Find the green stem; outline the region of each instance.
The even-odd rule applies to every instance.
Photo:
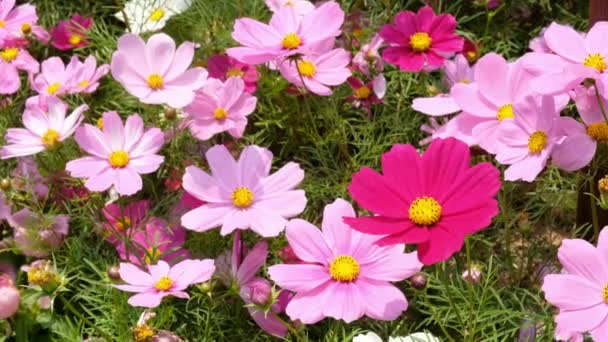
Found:
[[[450,305],[454,311],[459,322],[462,327],[464,327],[465,323],[456,305],[452,296],[450,288],[448,286],[449,276],[447,270],[447,261],[443,261],[441,269],[442,269],[443,278],[443,283],[447,296]]]
[[[106,340],[109,341],[113,341],[112,337],[102,330],[100,328],[85,317],[73,307],[71,303],[63,297],[61,293],[60,292],[57,296],[66,308],[73,314],[86,324],[90,326],[100,335]]]
[[[468,322],[472,324],[474,321],[474,304],[473,300],[474,294],[474,290],[472,281],[468,281],[469,293],[469,317]],[[472,275],[472,270],[471,255],[470,238],[468,235],[465,239],[465,245],[467,264],[467,268],[469,273],[469,277],[473,276]],[[472,327],[470,333],[471,334],[470,339],[471,341],[475,341],[474,337],[475,335],[475,331]]]
[[[604,108],[602,100],[596,83],[594,81],[593,85],[595,93],[596,99],[597,101],[603,117],[606,123],[608,123],[608,116],[607,116],[605,108]]]

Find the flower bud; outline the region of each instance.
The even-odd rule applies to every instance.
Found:
[[[608,174],[598,181],[598,187],[601,194],[607,194],[608,192]]]
[[[107,274],[110,279],[115,280],[120,280],[121,278],[119,272],[119,266],[117,265],[112,265],[108,267]]]
[[[4,191],[8,191],[11,187],[11,182],[10,178],[3,178],[0,182],[0,189]]]
[[[40,286],[45,292],[50,293],[54,292],[61,284],[59,275],[54,268],[50,261],[46,260],[39,260],[34,262],[27,268],[27,272],[28,284],[31,285]]]
[[[164,110],[164,115],[165,119],[170,120],[174,120],[176,117],[177,119],[177,114],[178,114],[176,109],[168,107],[167,106]]]
[[[0,320],[6,319],[10,317],[15,314],[18,310],[20,302],[20,294],[19,290],[15,287],[12,280],[9,275],[5,274],[0,274]]]
[[[255,278],[250,282],[243,287],[246,288],[247,294],[252,303],[263,306],[268,304],[271,300],[272,296],[272,288],[270,284],[266,279],[260,278]]]
[[[427,283],[427,276],[423,273],[418,272],[411,277],[410,280],[411,285],[416,289],[423,289],[426,287]]]
[[[462,277],[464,280],[472,284],[477,284],[479,281],[481,277],[481,267],[478,265],[471,265],[471,268],[463,272]]]
[[[146,324],[139,324],[135,327],[134,327],[132,332],[133,334],[133,340],[136,342],[148,342],[154,335],[154,328]]]

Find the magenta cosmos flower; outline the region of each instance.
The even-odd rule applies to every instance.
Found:
[[[37,15],[35,6],[28,4],[23,4],[15,7],[16,0],[2,0],[0,3],[0,41],[4,38],[15,39],[27,38],[30,34],[40,41],[44,43],[48,42],[49,38],[49,34],[41,26],[37,25],[38,16]]]
[[[184,108],[184,112],[190,117],[191,121],[189,128],[193,136],[202,140],[207,140],[216,134],[227,131],[232,136],[236,138],[241,138],[245,130],[247,123],[247,116],[251,114],[256,109],[257,99],[245,91],[245,83],[240,77],[230,77],[225,82],[215,79],[209,79],[205,87],[197,91],[194,99],[191,104]]]
[[[104,234],[109,242],[115,245],[121,242],[120,237],[129,235],[130,231],[140,228],[149,210],[149,201],[145,200],[141,200],[128,203],[126,206],[122,207],[120,205],[113,203],[106,205],[102,210],[102,214],[105,220],[103,224],[106,231]]]
[[[189,166],[183,178],[183,186],[186,192],[206,203],[182,216],[181,222],[185,228],[201,232],[221,226],[221,235],[228,235],[236,229],[250,229],[264,237],[277,236],[285,227],[288,218],[294,217],[303,211],[307,201],[304,191],[295,189],[304,177],[304,172],[297,163],[289,162],[270,176],[270,170],[273,156],[270,150],[253,145],[248,146],[242,151],[238,161],[234,159],[226,147],[218,144],[205,152],[211,175],[194,166]]]
[[[435,139],[421,157],[412,145],[394,145],[391,150],[382,156],[382,174],[366,167],[354,174],[348,189],[351,195],[360,206],[377,215],[375,216],[345,218],[345,222],[364,233],[385,235],[378,244],[414,243],[419,244],[418,251],[419,259],[427,265],[446,260],[462,247],[465,235],[472,234],[488,226],[498,211],[498,204],[494,198],[500,189],[500,172],[491,164],[486,162],[470,167],[470,154],[468,146],[458,139]]]
[[[210,279],[215,270],[214,261],[210,259],[198,260],[187,259],[171,267],[166,262],[162,261],[155,265],[147,265],[148,272],[143,271],[133,264],[125,263],[120,264],[119,272],[121,279],[127,283],[126,285],[115,285],[113,286],[123,291],[138,293],[129,298],[128,303],[133,306],[153,308],[158,306],[164,297],[171,296],[186,299],[190,297],[185,291],[190,285],[204,282]]]
[[[306,324],[313,324],[327,317],[344,320],[349,323],[358,319],[365,315],[377,320],[395,320],[407,307],[408,303],[403,293],[390,283],[404,280],[420,270],[422,265],[418,260],[415,253],[404,253],[404,245],[381,247],[375,244],[379,237],[358,232],[343,222],[343,218],[355,218],[355,213],[349,202],[339,199],[325,207],[321,231],[307,221],[296,219],[290,221],[286,230],[286,237],[297,257],[309,264],[284,264],[271,266],[268,271],[271,279],[283,288],[296,293],[287,306],[286,313],[293,320],[298,320]]]
[[[136,97],[142,102],[148,104],[166,104],[171,107],[181,108],[193,101],[195,91],[205,85],[207,77],[207,72],[204,68],[198,67],[188,69],[192,62],[196,44],[189,42],[182,43],[176,50],[175,41],[164,33],[151,35],[146,44],[139,36],[132,34],[125,34],[118,40],[117,49],[112,56],[111,67],[112,76],[131,94]]]
[[[350,55],[345,49],[335,49],[320,55],[310,56],[304,56],[298,60],[285,60],[279,64],[281,74],[291,83],[299,87],[303,87],[313,93],[323,96],[328,96],[332,94],[332,90],[328,86],[336,86],[342,84],[351,76],[351,72],[347,65],[350,63]]]
[[[82,105],[76,108],[70,115],[66,117],[67,105],[55,98],[48,98],[48,110],[47,114],[38,108],[26,109],[23,115],[23,123],[26,128],[12,128],[8,129],[5,138],[8,143],[0,151],[0,155],[2,159],[32,155],[51,148],[55,146],[73,134],[77,126],[81,123],[84,118],[82,113],[88,109],[88,106]]]
[[[545,294],[545,299],[553,305],[559,308],[559,313],[555,316],[556,328],[556,335],[560,332],[561,338],[574,336],[588,332],[595,341],[608,341],[608,265],[607,261],[608,251],[608,230],[605,226],[600,234],[597,247],[582,239],[564,239],[558,253],[558,258],[565,271],[560,274],[550,274],[545,277],[542,288]]]
[[[140,175],[155,172],[164,160],[163,156],[157,154],[164,142],[162,131],[155,127],[144,131],[144,124],[142,119],[137,113],[128,117],[124,126],[117,112],[105,112],[103,116],[103,131],[94,125],[86,124],[76,130],[75,138],[80,147],[91,155],[67,162],[66,169],[74,177],[87,179],[85,185],[90,191],[104,191],[113,186],[120,195],[131,195],[142,189],[142,180]]]
[[[226,55],[217,54],[210,57],[207,62],[207,65],[210,78],[215,78],[224,81],[231,77],[241,77],[245,83],[245,91],[251,94],[255,92],[257,85],[257,81],[259,77],[256,67],[251,65],[245,64],[240,62]]]
[[[86,58],[84,62],[80,62],[77,56],[73,56],[66,68],[66,73],[71,76],[67,86],[69,94],[84,93],[93,93],[99,85],[99,80],[108,73],[110,68],[108,64],[103,64],[97,67],[97,62],[94,56],[91,55]]]
[[[417,72],[422,70],[426,66],[432,69],[440,67],[443,63],[446,54],[455,53],[463,49],[464,39],[455,34],[456,20],[452,15],[446,14],[436,16],[431,6],[424,6],[416,13],[409,11],[402,11],[398,13],[394,20],[393,24],[388,24],[383,27],[379,34],[389,46],[383,50],[382,57],[386,62],[399,66],[401,70]]]
[[[280,9],[273,15],[268,25],[250,18],[242,18],[236,20],[232,34],[233,39],[243,46],[227,49],[228,55],[246,64],[261,64],[298,53],[308,53],[316,51],[321,47],[333,46],[334,39],[341,33],[340,28],[344,21],[345,14],[335,1],[329,1],[303,16],[299,16],[293,7],[287,6]]]
[[[56,27],[51,30],[51,44],[56,48],[63,51],[83,47],[88,45],[88,38],[87,31],[93,26],[93,19],[90,17],[83,17],[78,14],[74,14],[69,20],[64,20],[59,22]]]

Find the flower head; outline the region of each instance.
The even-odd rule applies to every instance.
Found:
[[[32,88],[41,95],[54,96],[60,96],[65,94],[72,89],[72,83],[73,74],[71,73],[75,70],[68,70],[61,59],[58,57],[50,57],[41,63],[41,73],[35,76],[32,83]]]
[[[304,190],[294,190],[303,179],[304,173],[297,163],[290,162],[271,175],[270,171],[273,154],[268,150],[254,145],[244,148],[237,162],[224,145],[216,145],[207,151],[206,156],[211,172],[209,174],[194,166],[187,167],[183,182],[184,190],[205,203],[199,207],[186,213],[181,220],[183,227],[197,231],[204,231],[221,226],[221,235],[228,235],[236,229],[251,229],[260,235],[266,237],[277,236],[284,228],[288,219],[302,213],[306,204],[306,198]]]
[[[207,72],[204,68],[196,67],[188,69],[193,59],[195,44],[190,42],[183,43],[176,49],[174,39],[163,33],[151,35],[147,42],[135,34],[125,34],[118,40],[117,49],[112,56],[111,71],[113,77],[124,86],[127,91],[144,103],[151,104],[166,104],[174,108],[181,108],[193,101],[195,91],[205,85],[207,77]]]
[[[110,67],[106,63],[97,67],[97,63],[95,57],[91,55],[86,58],[84,62],[80,62],[77,56],[73,56],[66,68],[66,71],[71,77],[68,83],[68,91],[70,94],[81,93],[91,93],[95,91],[99,85],[99,80],[109,72]]]
[[[60,50],[69,50],[83,47],[88,45],[88,38],[87,31],[93,26],[93,19],[90,17],[83,17],[78,14],[73,14],[69,20],[64,20],[59,22],[56,27],[51,30],[51,44],[56,48]]]
[[[105,220],[104,227],[108,232],[103,234],[107,236],[107,240],[113,244],[116,245],[122,241],[117,237],[124,235],[130,235],[130,230],[136,230],[140,228],[149,210],[149,201],[145,200],[141,200],[128,203],[127,205],[121,208],[118,204],[112,203],[107,205],[101,210]]]
[[[389,46],[383,50],[382,57],[386,62],[399,66],[401,70],[417,72],[426,67],[433,69],[439,67],[443,64],[445,54],[462,51],[463,39],[455,34],[456,22],[455,18],[448,14],[436,16],[431,6],[425,6],[416,13],[409,11],[402,11],[397,14],[393,24],[387,24],[380,30],[380,35]]]
[[[4,320],[12,316],[18,311],[20,302],[20,294],[19,290],[15,287],[13,281],[8,274],[0,273],[0,320]]]
[[[87,178],[85,185],[90,191],[104,191],[113,186],[120,195],[131,195],[142,189],[142,180],[140,175],[155,172],[164,160],[163,156],[157,154],[164,142],[162,130],[154,127],[144,131],[144,124],[142,118],[137,114],[130,115],[124,124],[116,112],[105,112],[103,116],[103,131],[94,125],[86,124],[76,130],[75,138],[80,147],[90,155],[67,163],[66,170],[70,172],[72,177]]]
[[[125,263],[120,264],[119,272],[122,280],[126,282],[126,285],[114,285],[114,287],[124,291],[137,293],[129,298],[128,303],[133,306],[150,308],[159,306],[164,297],[171,296],[187,299],[189,296],[185,289],[191,285],[204,282],[210,279],[215,269],[214,263],[212,259],[196,260],[187,259],[171,267],[165,261],[160,261],[155,265],[147,265],[148,272],[143,271],[133,264]]]
[[[31,36],[33,36],[40,41],[44,43],[48,42],[49,38],[49,34],[41,26],[37,25],[38,18],[35,5],[29,4],[23,4],[15,7],[16,0],[4,0],[0,2],[0,44],[4,40],[26,39]]]
[[[360,51],[356,53],[352,61],[353,67],[357,70],[361,72],[365,75],[370,76],[374,72],[381,73],[384,69],[384,63],[380,55],[379,50],[384,43],[383,38],[377,33],[368,44],[363,45]]]
[[[210,78],[215,78],[219,80],[224,81],[231,77],[241,77],[245,83],[245,91],[251,94],[255,92],[257,85],[257,81],[259,77],[256,67],[254,66],[242,63],[231,57],[222,54],[218,54],[210,57],[207,62],[207,65]]]
[[[42,176],[39,171],[36,163],[32,157],[22,157],[18,159],[16,168],[11,173],[13,180],[12,184],[15,189],[31,193],[35,195],[39,199],[45,198],[49,192],[48,182],[47,178]]]
[[[31,76],[39,71],[39,63],[29,54],[27,50],[17,46],[4,44],[0,44],[0,69],[2,72],[3,80],[0,84],[0,94],[13,94],[19,89],[21,84],[18,71],[21,70],[25,71]]]
[[[0,155],[2,159],[32,155],[48,149],[56,147],[55,145],[61,142],[73,134],[77,126],[81,123],[84,118],[82,113],[88,109],[87,105],[82,105],[76,108],[70,115],[66,117],[67,106],[58,99],[48,99],[48,114],[38,108],[26,109],[23,115],[23,123],[26,128],[12,128],[8,129],[5,137],[8,143],[0,151]]]
[[[352,76],[347,79],[348,84],[352,87],[353,94],[346,99],[352,102],[354,107],[362,107],[370,113],[372,104],[378,104],[383,102],[382,100],[386,92],[386,80],[382,74],[378,74],[371,82],[365,83],[360,79]]]
[[[351,217],[345,218],[345,222],[364,233],[386,235],[379,242],[382,246],[399,243],[418,243],[418,258],[427,265],[448,259],[451,255],[460,250],[465,235],[472,234],[488,226],[498,211],[498,204],[494,198],[500,187],[500,173],[494,166],[486,162],[470,167],[470,153],[467,144],[452,138],[434,140],[421,157],[412,145],[394,145],[391,150],[382,156],[383,175],[369,168],[363,168],[355,174],[348,189],[351,195],[359,205],[377,215],[357,218]]]
[[[395,320],[407,307],[407,300],[401,291],[389,283],[403,280],[420,270],[422,266],[414,253],[404,253],[404,245],[381,247],[375,244],[379,237],[361,233],[353,229],[343,222],[343,218],[355,218],[355,213],[350,203],[338,198],[335,202],[325,207],[322,226],[322,231],[306,221],[298,219],[291,220],[286,230],[286,236],[296,255],[309,264],[284,264],[271,266],[268,271],[272,280],[285,289],[296,293],[287,306],[286,313],[293,320],[297,319],[306,324],[315,323],[326,317],[341,319],[349,323],[365,315],[378,320]]]
[[[190,7],[192,0],[130,0],[125,3],[123,11],[116,13],[116,17],[129,25],[131,32],[138,35],[142,33],[161,30],[172,16],[182,13]]]
[[[8,220],[14,231],[14,235],[13,239],[20,252],[24,255],[40,258],[48,256],[50,252],[60,247],[69,230],[69,217],[65,215],[46,215],[35,213],[25,208],[11,215]]]
[[[189,127],[192,133],[197,139],[206,140],[210,139],[214,135],[226,131],[232,136],[236,138],[242,138],[247,122],[247,116],[251,114],[255,110],[258,99],[245,92],[245,84],[242,78],[236,77],[230,77],[225,82],[215,79],[209,79],[207,85],[196,93],[195,97],[191,104],[184,108],[184,112],[188,115],[191,120]]]

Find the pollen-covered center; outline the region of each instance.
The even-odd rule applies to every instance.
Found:
[[[56,82],[47,86],[47,93],[50,93],[48,94],[53,95],[57,93],[61,86],[62,85],[58,82]]]
[[[409,43],[412,49],[413,50],[417,52],[422,52],[427,51],[430,47],[431,46],[432,38],[425,32],[416,32],[410,36]]]
[[[537,154],[541,152],[545,147],[547,143],[548,138],[546,133],[543,131],[538,130],[531,134],[528,140],[528,144],[529,152],[533,154]]]
[[[314,64],[310,61],[306,60],[302,60],[297,62],[297,68],[300,75],[307,77],[311,77],[315,75],[316,73],[316,68]]]
[[[164,81],[161,75],[155,73],[150,75],[147,79],[147,83],[151,89],[156,90],[162,89],[164,85]]]
[[[91,83],[87,80],[83,80],[79,82],[77,86],[81,88],[86,87]]]
[[[244,72],[244,71],[239,68],[235,67],[232,67],[228,69],[226,73],[226,77],[243,77],[245,73]]]
[[[365,86],[362,86],[358,88],[354,91],[356,99],[366,99],[370,97],[371,93],[371,91],[369,87]]]
[[[592,138],[597,141],[608,141],[608,123],[607,123],[603,121],[602,122],[598,122],[594,123],[588,125],[586,129],[587,134]]]
[[[167,276],[162,276],[155,284],[155,288],[160,291],[166,291],[172,288],[173,284],[173,281]]]
[[[355,280],[358,276],[360,272],[360,267],[358,262],[352,257],[348,255],[340,255],[334,259],[331,263],[329,268],[329,272],[333,279],[337,281],[344,282],[350,282]]]
[[[152,247],[148,247],[146,251],[146,254],[144,258],[144,262],[147,264],[151,264],[156,263],[159,259],[161,255],[160,249]]]
[[[116,221],[115,225],[118,230],[123,230],[126,228],[131,226],[131,221],[129,217],[128,217],[125,216],[120,219]]]
[[[103,130],[103,118],[101,117],[96,120],[96,126],[101,130]]]
[[[151,14],[149,18],[152,21],[158,22],[159,21],[165,16],[165,10],[164,10],[161,8],[156,8]]]
[[[50,147],[54,145],[58,142],[60,137],[58,132],[56,130],[52,129],[48,129],[42,136],[41,138],[42,142],[46,147]]]
[[[606,304],[608,304],[608,284],[606,284],[603,289],[602,293],[603,299]]]
[[[213,115],[216,120],[223,120],[227,117],[228,113],[227,112],[224,108],[220,107],[218,107],[213,111]]]
[[[498,120],[501,121],[505,119],[513,119],[514,117],[514,113],[513,109],[512,104],[507,104],[498,108],[497,117]]]
[[[595,68],[597,71],[602,72],[607,68],[606,60],[605,59],[601,54],[597,53],[592,53],[594,54],[589,54],[585,59],[583,63],[584,66]]]
[[[0,52],[0,56],[3,60],[7,62],[11,62],[17,58],[19,54],[19,50],[16,48],[8,48],[1,51]]]
[[[431,197],[427,196],[423,196],[415,199],[411,204],[409,208],[409,219],[414,223],[421,226],[429,226],[434,224],[438,222],[441,217],[442,207],[437,200]]]
[[[254,198],[254,194],[249,188],[245,187],[237,187],[234,191],[231,196],[232,201],[235,206],[239,208],[245,208],[249,207],[252,203]]]
[[[73,34],[69,37],[68,41],[70,44],[75,46],[81,43],[82,42],[82,38],[80,35],[76,34]]]
[[[24,23],[21,25],[21,29],[22,33],[27,34],[29,34],[31,31],[31,24],[29,23]]]
[[[301,44],[301,39],[299,35],[295,33],[290,33],[286,35],[285,35],[282,41],[282,44],[283,48],[288,49],[294,49],[298,48]]]
[[[5,21],[1,20],[0,21],[0,28],[4,28],[6,24]]]
[[[113,152],[112,152],[109,157],[109,162],[112,167],[117,168],[122,168],[126,166],[128,164],[129,160],[129,156],[127,152],[122,150],[118,150]]]

